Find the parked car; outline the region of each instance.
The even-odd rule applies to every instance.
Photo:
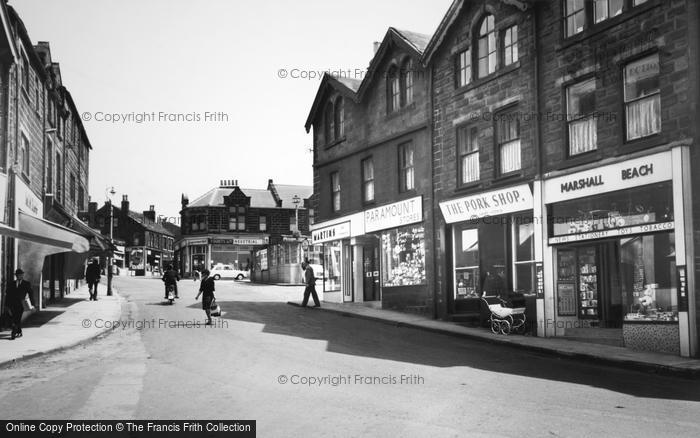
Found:
[[[210,271],[210,276],[216,280],[225,279],[232,279],[241,280],[249,277],[249,271],[245,270],[236,269],[233,265],[217,264]]]

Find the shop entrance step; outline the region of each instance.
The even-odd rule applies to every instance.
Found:
[[[595,328],[567,328],[565,331],[564,339],[577,341],[591,343],[623,347],[623,335],[621,329]]]

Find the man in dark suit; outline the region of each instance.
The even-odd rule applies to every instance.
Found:
[[[89,300],[97,300],[97,287],[100,280],[100,274],[101,276],[100,268],[98,260],[95,259],[86,269],[85,278],[88,284],[90,296]]]
[[[306,287],[305,286],[303,301],[300,307],[307,307],[308,299],[310,294],[312,296],[315,304],[314,307],[320,307],[320,302],[317,293],[315,289],[315,283],[316,279],[312,268],[307,259],[301,265],[304,272],[305,283]]]
[[[24,308],[23,302],[28,296],[31,304],[31,284],[23,279],[24,272],[18,268],[15,272],[16,280],[8,282],[6,288],[6,306],[10,313],[12,320],[12,325],[11,340],[22,336],[22,329],[21,325]],[[32,302],[31,308],[35,307]]]

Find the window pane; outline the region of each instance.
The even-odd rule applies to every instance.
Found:
[[[530,223],[519,224],[516,222],[515,230],[516,232],[516,261],[529,261],[534,260],[534,223],[530,222]],[[522,217],[520,216],[515,216],[515,219]]]
[[[608,17],[608,0],[595,0],[594,4],[594,8],[595,22],[597,23],[604,20]]]
[[[597,120],[593,117],[588,118],[579,120],[569,123],[569,155],[574,155],[597,149]]]
[[[424,228],[419,226],[395,229],[391,231],[382,233],[382,283],[383,287],[418,285],[426,283],[425,266],[425,259]]]
[[[591,79],[571,86],[567,88],[567,120],[573,120],[582,117],[595,111],[595,80]]]
[[[631,63],[625,67],[625,86],[624,90],[625,98],[625,102],[659,92],[659,64],[658,55],[654,55]]]
[[[660,108],[660,97],[657,93],[656,95],[640,100],[628,104],[626,113],[627,119],[627,139],[630,140],[650,135],[661,131]]]
[[[501,173],[506,173],[518,170],[521,168],[521,160],[520,139],[501,145],[501,154],[500,158],[501,166]]]
[[[475,152],[462,157],[461,165],[462,169],[461,180],[462,183],[467,183],[479,180],[480,176],[479,167],[479,153]]]

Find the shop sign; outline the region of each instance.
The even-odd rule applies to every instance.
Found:
[[[623,228],[602,230],[578,234],[573,234],[554,237],[550,237],[548,241],[550,245],[575,242],[588,240],[608,238],[613,237],[633,235],[645,233],[674,230],[674,222],[663,222],[661,223],[639,225]]]
[[[416,197],[394,203],[364,211],[365,232],[367,233],[375,231],[394,228],[423,221],[422,202],[422,196]]]
[[[544,197],[547,204],[620,190],[666,181],[672,179],[672,156],[670,151],[656,154],[606,166],[599,167],[586,171],[547,180],[544,183]]]
[[[231,238],[227,239],[214,238],[210,239],[212,244],[237,245],[263,245],[267,243],[267,238]]]
[[[209,243],[209,239],[207,238],[201,238],[199,239],[194,239],[188,240],[186,241],[186,245],[206,245]]]
[[[257,250],[256,257],[259,262],[260,270],[263,271],[268,269],[267,249],[263,249],[258,251]]]
[[[529,185],[524,184],[515,187],[482,193],[475,195],[456,199],[439,203],[440,207],[446,222],[447,223],[455,223],[490,216],[494,216],[532,209],[534,205],[533,197]]]
[[[43,204],[40,198],[34,194],[32,190],[18,177],[15,177],[15,198],[16,206],[24,212],[35,217],[41,218],[43,215]]]
[[[302,238],[298,237],[295,237],[283,236],[282,239],[283,242],[302,242]]]
[[[689,309],[687,283],[686,266],[682,265],[677,267],[677,283],[678,305],[678,312],[687,312]]]
[[[350,222],[343,222],[341,223],[317,229],[312,231],[312,241],[314,244],[319,243],[342,239],[350,237]]]

